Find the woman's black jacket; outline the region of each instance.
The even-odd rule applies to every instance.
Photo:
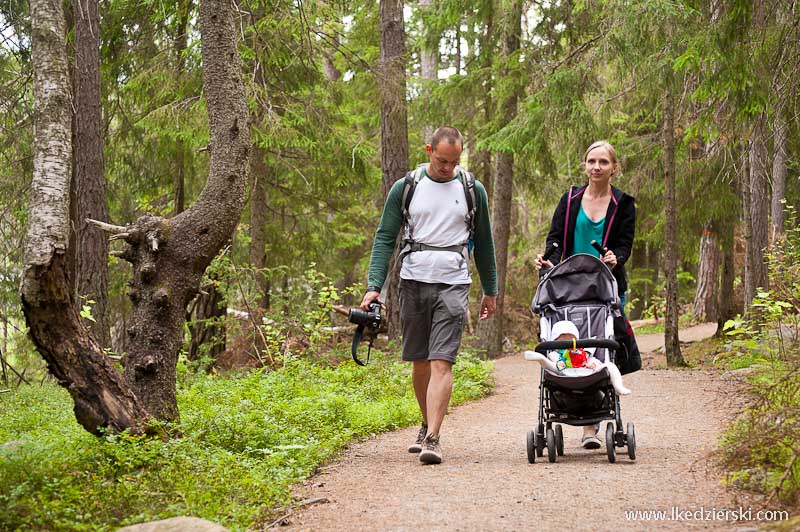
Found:
[[[612,186],[612,198],[609,204],[603,229],[603,246],[613,251],[617,259],[617,265],[611,270],[617,281],[620,296],[626,292],[628,286],[625,265],[631,254],[635,231],[635,210],[634,197]],[[574,242],[574,230],[584,191],[586,186],[580,187],[570,187],[570,191],[562,196],[554,213],[546,242],[546,250],[550,250],[552,242],[558,243],[562,250],[561,260],[571,255]],[[566,216],[569,204],[569,217]]]

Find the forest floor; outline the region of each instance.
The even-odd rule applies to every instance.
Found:
[[[618,447],[616,464],[608,463],[605,448],[584,451],[579,442],[580,428],[564,426],[565,454],[555,463],[547,462],[547,452],[533,464],[527,463],[525,435],[537,422],[539,366],[517,354],[496,360],[496,391],[486,399],[452,409],[442,429],[443,464],[432,466],[421,465],[417,455],[405,451],[416,435],[418,426],[392,432],[352,445],[337,461],[326,466],[295,491],[301,505],[272,529],[281,531],[420,530],[430,531],[621,530],[753,530],[753,524],[691,513],[697,510],[734,511],[756,505],[747,496],[729,491],[721,484],[722,472],[714,467],[712,456],[720,432],[737,412],[736,384],[723,372],[703,369],[671,370],[662,361],[663,333],[637,337],[643,353],[644,369],[624,378],[633,395],[621,399],[622,422],[634,421],[637,441],[637,459],[633,461]],[[696,341],[713,335],[716,325],[700,325],[680,332],[681,341]]]

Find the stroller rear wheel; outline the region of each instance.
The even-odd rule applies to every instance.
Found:
[[[556,439],[555,434],[552,428],[548,428],[546,434],[546,442],[548,453],[548,459],[550,463],[556,462],[557,454],[556,443]]]
[[[536,440],[534,431],[528,431],[526,437],[526,444],[527,458],[529,463],[535,463],[536,457]]]
[[[606,428],[605,440],[608,459],[610,463],[615,463],[616,459],[616,454],[614,432],[613,422],[608,422]]]
[[[636,460],[636,442],[635,437],[634,426],[633,422],[628,421],[627,426],[627,435],[626,433],[627,449],[628,455],[631,460]]]
[[[561,425],[556,425],[555,430],[556,445],[557,451],[558,456],[564,456],[564,447],[563,430]]]

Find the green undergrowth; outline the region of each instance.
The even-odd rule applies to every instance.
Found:
[[[786,238],[768,253],[770,289],[758,291],[746,316],[730,320],[724,328],[728,340],[726,352],[717,356],[718,365],[745,375],[749,384],[747,407],[742,414],[723,434],[720,445],[722,462],[728,471],[728,480],[731,485],[765,494],[768,500],[797,508],[800,504],[800,282],[800,230],[792,210]]]
[[[200,375],[185,376],[179,392],[182,437],[165,441],[124,435],[96,437],[85,432],[75,421],[68,392],[52,383],[23,387],[0,396],[0,520],[0,530],[103,531],[138,522],[187,514],[215,521],[233,530],[243,530],[268,518],[278,506],[290,503],[290,486],[314,473],[315,469],[353,440],[420,422],[411,386],[409,365],[398,362],[396,356],[373,351],[371,364],[366,369],[349,362],[336,367],[322,366],[305,360],[291,359],[278,369],[225,377]],[[492,364],[464,354],[455,366],[453,405],[484,396],[492,390]]]

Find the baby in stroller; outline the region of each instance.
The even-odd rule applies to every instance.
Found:
[[[618,395],[628,395],[632,392],[624,386],[621,374],[616,365],[609,361],[601,361],[593,357],[595,348],[575,348],[558,351],[550,351],[547,356],[541,354],[534,351],[524,351],[525,360],[537,361],[543,367],[554,372],[558,372],[567,376],[582,376],[599,371],[603,368],[607,368],[612,386]],[[551,340],[560,341],[576,341],[579,335],[578,329],[572,321],[563,320],[556,323],[551,330]]]

